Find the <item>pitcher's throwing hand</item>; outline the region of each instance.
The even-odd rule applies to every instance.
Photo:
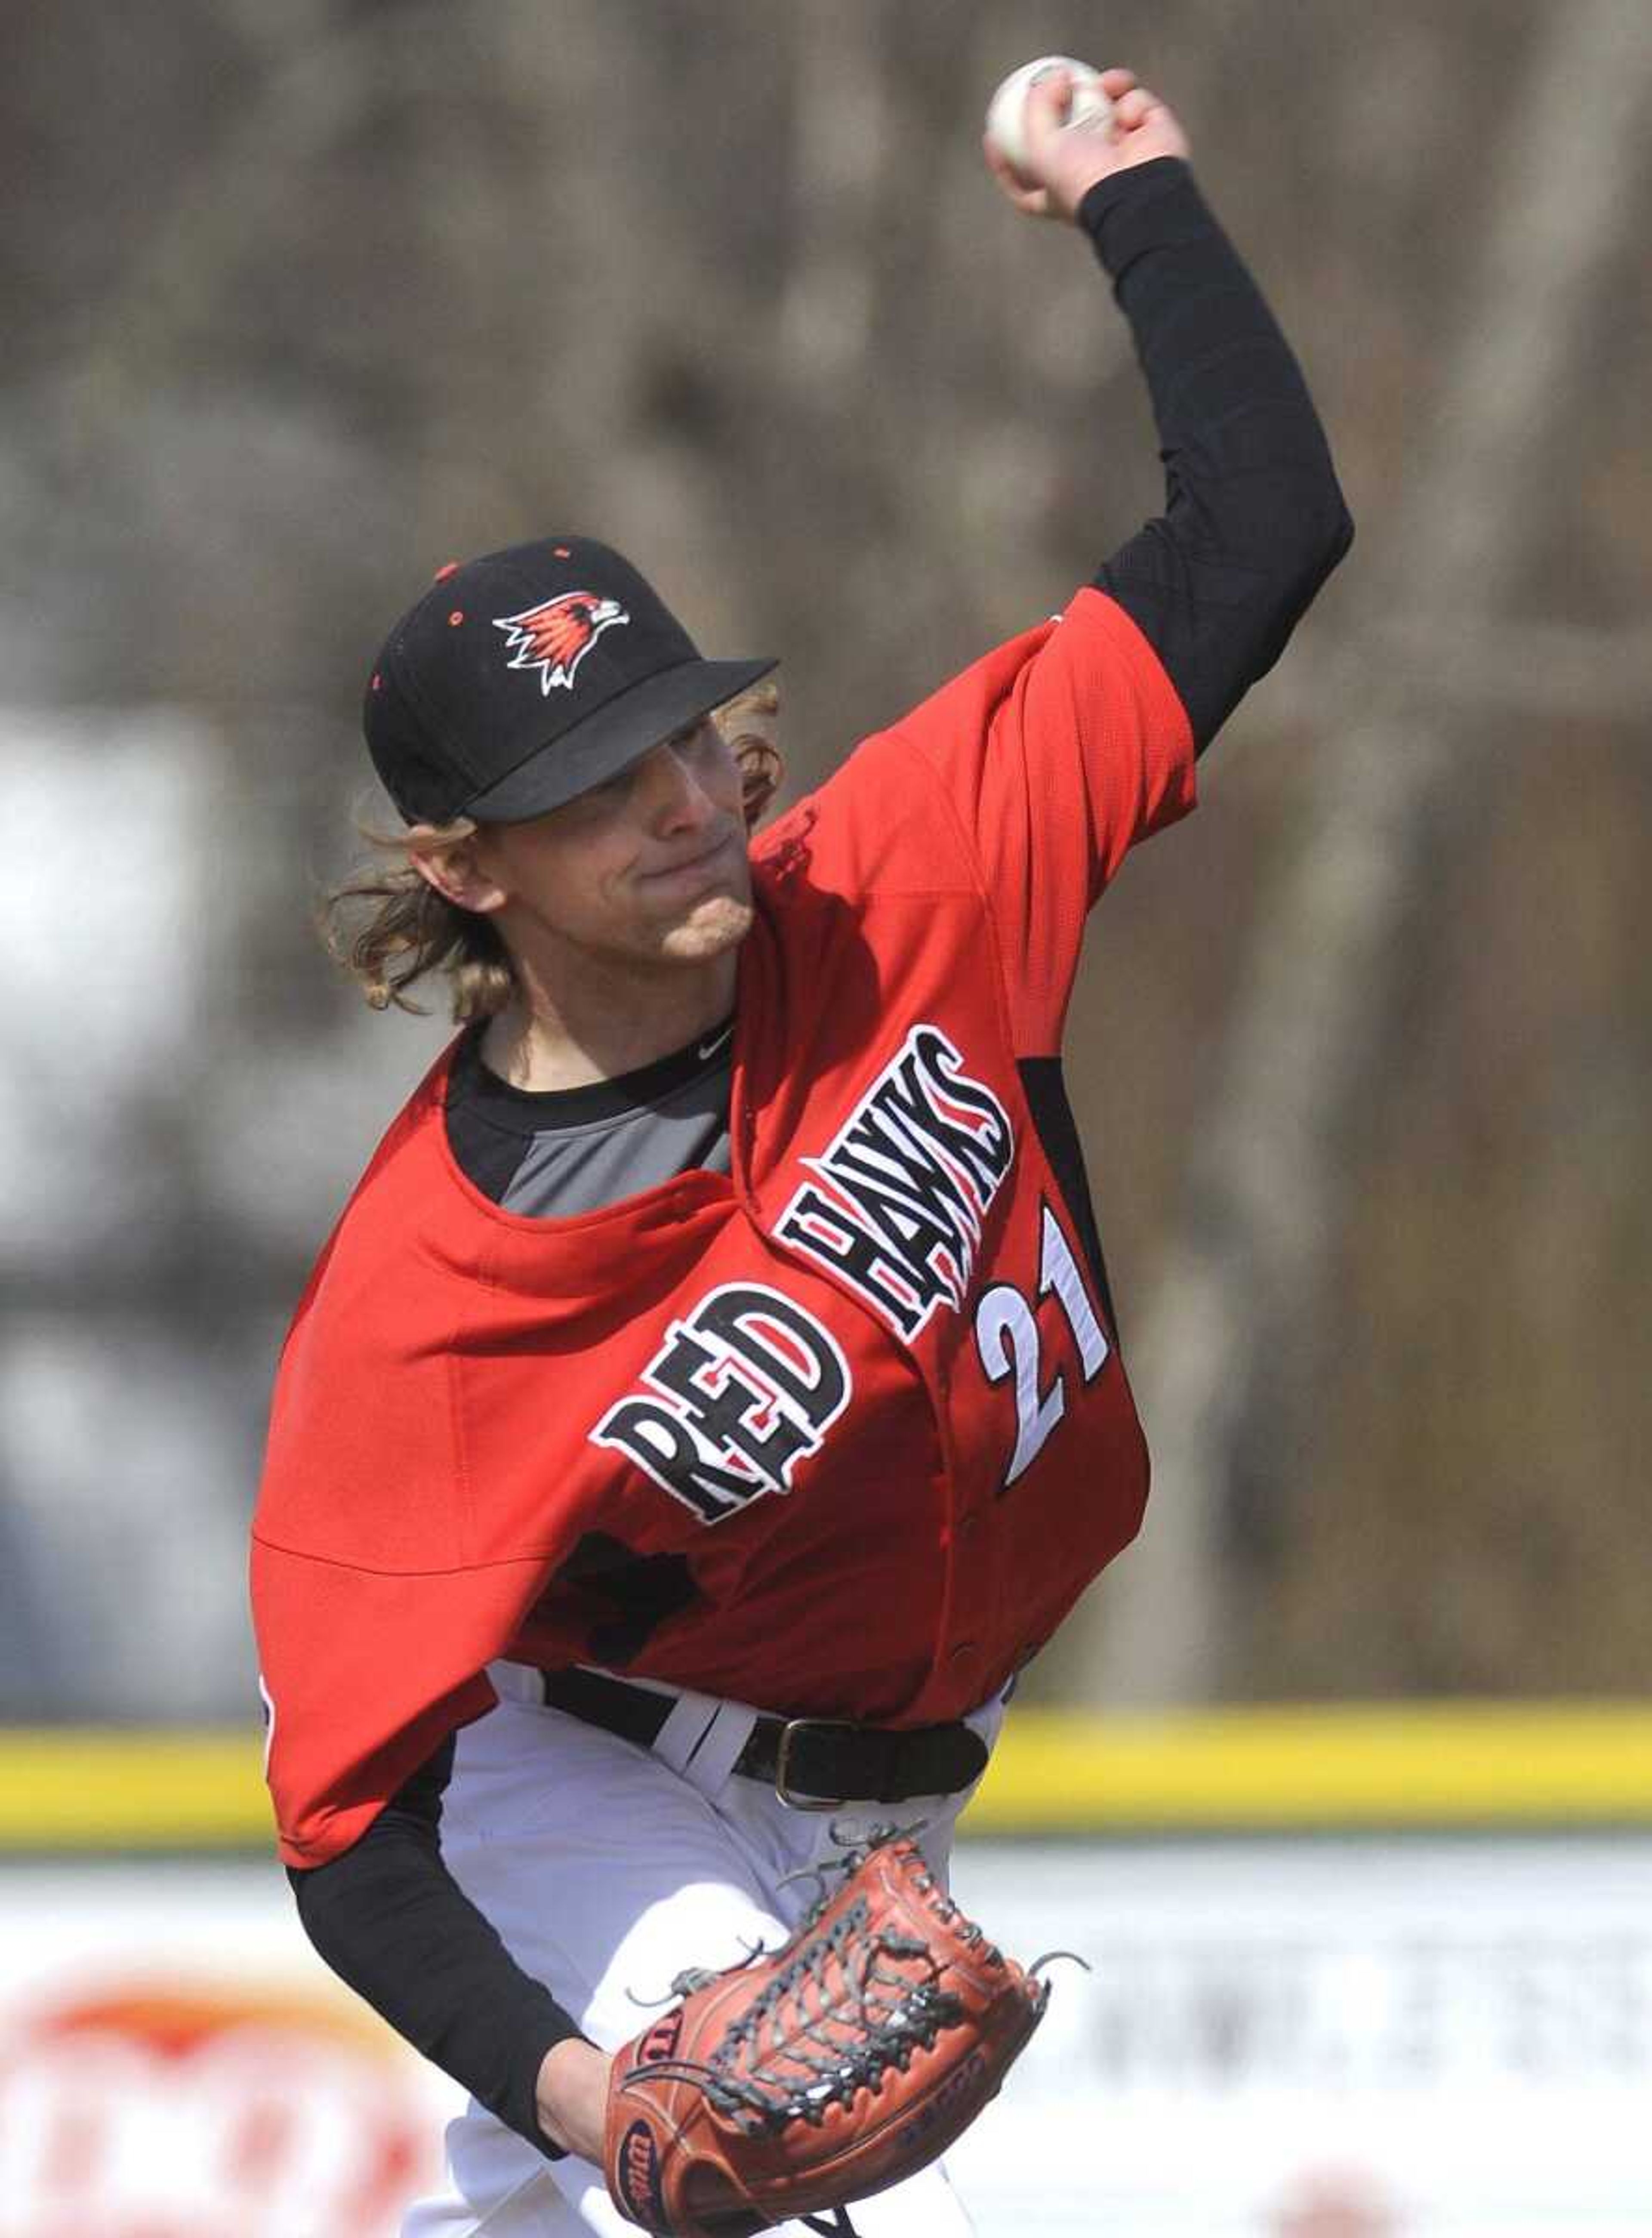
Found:
[[[1028,159],[1021,168],[1012,164],[988,134],[982,136],[987,163],[1008,199],[1024,214],[1072,222],[1087,192],[1100,180],[1162,156],[1187,160],[1190,145],[1173,112],[1124,67],[1101,70],[1100,84],[1111,104],[1111,118],[1071,115],[1074,83],[1070,73],[1061,69],[1035,81],[1027,92],[1024,121]]]

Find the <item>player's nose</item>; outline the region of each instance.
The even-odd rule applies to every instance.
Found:
[[[667,829],[692,828],[711,818],[718,812],[689,754],[668,741],[654,747],[639,765],[637,789],[644,813],[657,826]]]

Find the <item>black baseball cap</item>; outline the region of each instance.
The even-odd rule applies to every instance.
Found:
[[[621,770],[658,742],[740,692],[777,665],[774,658],[707,660],[642,575],[613,549],[593,540],[571,535],[539,539],[439,570],[433,585],[393,627],[376,661],[364,699],[364,730],[374,767],[396,807],[410,823],[445,823],[462,815],[481,821],[523,821],[550,811]]]

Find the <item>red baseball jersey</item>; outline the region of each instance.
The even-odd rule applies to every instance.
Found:
[[[464,1177],[446,1138],[444,1055],[391,1127],[315,1267],[281,1356],[254,1537],[252,1580],[283,1856],[307,1867],[346,1848],[448,1731],[492,1706],[488,1660],[597,1664],[786,1712],[904,1725],[955,1718],[1002,1687],[1139,1525],[1147,1458],[1087,1238],[1088,1214],[1028,1082],[1057,1049],[1087,910],[1132,844],[1193,806],[1193,747],[1180,701],[1136,626],[1101,592],[1081,590],[1064,614],[997,648],[853,756],[754,845],[757,918],[740,953],[728,1176],[696,1169],[585,1216],[544,1222],[506,1213]]]

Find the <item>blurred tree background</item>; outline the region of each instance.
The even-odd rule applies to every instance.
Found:
[[[709,650],[782,653],[794,791],[975,653],[1061,603],[1160,498],[1151,424],[1127,334],[1081,242],[1010,213],[980,165],[979,115],[1007,69],[1049,50],[1130,63],[1179,109],[1205,184],[1296,341],[1330,430],[1361,539],[1285,659],[1205,761],[1205,812],[1133,863],[1102,909],[1069,1029],[1068,1064],[1158,1474],[1148,1528],[1033,1676],[1040,1690],[1107,1701],[1646,1690],[1652,1038],[1642,909],[1651,830],[1652,300],[1645,285],[1652,20],[1642,0],[1393,0],[1379,12],[1268,1],[935,0],[159,0],[134,11],[65,1],[0,11],[0,271],[10,346],[0,408],[0,755],[13,808],[3,938],[12,980],[0,1130],[0,1712],[11,1717],[242,1715],[252,1699],[241,1559],[274,1347],[311,1255],[381,1126],[446,1028],[367,1015],[320,957],[307,917],[371,798],[354,722],[365,665],[385,626],[444,560],[553,527],[603,534],[634,554]]]

